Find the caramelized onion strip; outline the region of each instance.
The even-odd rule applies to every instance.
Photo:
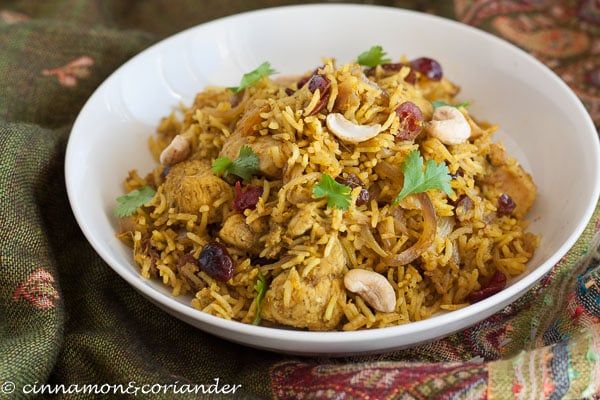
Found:
[[[419,205],[423,215],[423,230],[418,240],[414,245],[403,251],[386,259],[385,262],[388,266],[393,266],[393,267],[405,265],[413,261],[429,248],[433,243],[435,238],[437,227],[437,221],[435,211],[431,201],[426,193],[419,193],[413,195]]]

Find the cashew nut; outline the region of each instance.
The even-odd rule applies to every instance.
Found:
[[[173,165],[177,163],[186,159],[190,155],[191,151],[191,142],[182,135],[178,135],[173,138],[171,142],[162,152],[160,156],[160,163],[164,165]]]
[[[457,108],[450,106],[441,106],[434,111],[432,119],[426,126],[427,129],[430,135],[437,138],[443,143],[449,145],[464,143],[471,136],[471,127],[463,114]]]
[[[396,298],[394,290],[392,286],[384,276],[374,271],[363,269],[353,269],[344,275],[344,284],[346,289],[361,296],[364,300],[376,310],[383,312],[391,312],[395,310],[396,304]]]
[[[367,125],[359,125],[349,121],[340,113],[332,113],[327,115],[326,124],[330,131],[341,140],[352,143],[358,143],[366,141],[376,136],[379,132],[381,128],[381,124]]]

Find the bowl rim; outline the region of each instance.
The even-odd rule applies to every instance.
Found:
[[[264,8],[231,15],[193,26],[159,41],[134,56],[107,77],[84,104],[73,125],[67,145],[65,161],[65,179],[69,201],[77,222],[88,241],[105,262],[124,280],[145,296],[189,319],[196,320],[223,330],[269,339],[321,344],[341,344],[369,340],[379,340],[395,337],[414,335],[440,326],[455,324],[462,320],[471,319],[478,314],[484,314],[498,305],[511,303],[523,294],[558,262],[572,247],[583,232],[592,216],[600,194],[600,144],[593,121],[581,101],[563,80],[558,77],[551,69],[525,51],[506,41],[489,33],[457,21],[438,16],[415,11],[385,6],[358,4],[306,4]],[[108,82],[135,60],[192,32],[213,25],[245,18],[258,14],[278,13],[311,8],[325,10],[353,9],[359,12],[367,10],[383,11],[400,15],[428,20],[460,30],[469,35],[475,35],[527,61],[543,75],[563,89],[564,93],[575,106],[587,129],[586,135],[593,136],[592,145],[588,150],[593,152],[595,183],[592,193],[582,217],[575,228],[559,248],[535,269],[518,281],[495,295],[461,309],[433,316],[427,319],[394,326],[353,331],[309,331],[251,325],[210,315],[178,301],[173,297],[146,284],[143,277],[130,271],[131,265],[121,264],[93,233],[93,226],[88,225],[78,204],[76,195],[73,191],[73,178],[70,171],[75,167],[73,163],[75,149],[73,143],[78,131],[78,127],[93,99]],[[467,326],[482,320],[478,319]]]

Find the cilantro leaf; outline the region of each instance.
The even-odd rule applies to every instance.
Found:
[[[116,200],[118,204],[114,209],[114,215],[121,218],[128,216],[134,213],[137,209],[145,204],[153,198],[156,192],[149,186],[144,187],[139,189],[136,189],[128,193],[117,198]]]
[[[246,181],[248,180],[259,171],[259,167],[260,161],[258,157],[251,147],[247,146],[242,146],[240,150],[237,158],[233,161],[227,157],[218,157],[213,163],[211,170],[216,174],[226,177],[230,174],[235,175]]]
[[[266,278],[259,271],[257,278],[257,280],[254,286],[254,290],[256,291],[257,295],[255,299],[256,303],[256,310],[254,319],[252,323],[254,325],[259,325],[261,321],[261,308],[263,299],[267,289]]]
[[[277,73],[271,66],[269,62],[264,62],[254,70],[244,74],[242,78],[239,86],[230,88],[234,92],[236,93],[240,92],[246,88],[253,85],[262,79],[263,77],[271,75]]]
[[[248,180],[259,171],[259,165],[260,161],[256,153],[248,146],[242,146],[240,150],[238,158],[233,162],[229,172],[240,177],[244,180]]]
[[[320,182],[313,187],[312,193],[315,198],[320,198],[327,197],[327,206],[331,208],[336,208],[344,210],[347,210],[351,201],[351,187],[338,183],[328,174],[322,174]]]
[[[374,67],[381,64],[385,64],[391,61],[389,58],[385,58],[386,54],[381,45],[377,45],[370,48],[369,50],[362,53],[357,57],[357,61],[359,65],[370,67]]]
[[[213,163],[212,168],[211,166],[212,171],[216,174],[221,174],[226,173],[233,163],[233,161],[227,157],[218,157]]]
[[[465,107],[465,108],[470,106],[470,102],[466,101],[455,105],[448,103],[442,100],[435,100],[431,103],[434,108],[435,109],[444,106],[449,106],[457,108]]]
[[[449,171],[445,163],[438,163],[433,160],[428,160],[425,166],[425,170],[423,170],[423,159],[417,150],[413,150],[408,154],[403,165],[404,181],[403,187],[401,191],[397,196],[393,204],[397,204],[403,199],[411,194],[420,193],[433,189],[438,189],[443,191],[449,195],[453,194],[450,184],[451,178]]]

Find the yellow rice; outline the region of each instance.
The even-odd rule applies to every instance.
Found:
[[[133,169],[124,182],[126,192],[149,184],[157,190],[154,199],[123,220],[119,237],[133,248],[133,257],[143,277],[159,279],[171,288],[174,296],[190,296],[192,306],[204,312],[228,319],[251,323],[257,314],[255,283],[260,272],[271,283],[278,275],[285,274],[278,300],[285,307],[300,307],[308,295],[304,291],[310,279],[332,279],[331,286],[317,308],[308,311],[319,322],[279,318],[273,309],[263,316],[262,325],[328,330],[352,330],[390,326],[421,320],[441,311],[452,311],[468,305],[467,295],[479,289],[497,270],[510,277],[522,274],[538,243],[538,238],[526,231],[527,221],[513,216],[496,216],[496,198],[483,192],[479,182],[488,169],[486,163],[495,126],[471,121],[480,134],[464,144],[449,146],[423,132],[415,141],[396,141],[394,133],[400,128],[395,108],[404,101],[411,101],[421,108],[426,120],[434,113],[430,101],[439,99],[451,102],[459,88],[445,78],[436,83],[420,77],[414,86],[403,81],[408,71],[404,68],[393,74],[382,74],[379,68],[371,79],[388,94],[387,103],[381,101],[378,89],[361,79],[362,70],[355,64],[338,66],[329,58],[318,71],[331,82],[330,96],[324,109],[316,115],[309,115],[320,100],[320,92],[299,91],[295,96],[286,95],[285,88],[298,89],[295,85],[265,79],[235,96],[226,88],[208,88],[199,93],[193,105],[162,119],[156,135],[150,138],[149,147],[156,160],[175,135],[186,132],[194,139],[193,159],[213,162],[227,140],[235,134],[243,117],[261,105],[250,141],[268,135],[281,142],[281,146],[268,149],[269,156],[283,171],[279,178],[253,177],[250,184],[264,188],[256,209],[243,211],[246,224],[267,221],[269,228],[259,236],[260,248],[254,256],[229,244],[227,248],[236,266],[235,274],[228,282],[220,282],[201,270],[196,262],[180,262],[186,254],[196,260],[205,244],[218,239],[219,225],[234,213],[231,196],[219,198],[190,212],[179,211],[165,185],[164,168],[159,165],[143,179]],[[426,160],[445,162],[451,173],[463,172],[452,180],[453,197],[435,189],[428,192],[438,219],[438,229],[433,244],[414,261],[406,265],[391,267],[382,260],[407,248],[419,239],[423,224],[421,212],[408,198],[401,203],[404,221],[403,230],[396,230],[394,208],[389,200],[397,195],[399,188],[377,174],[381,162],[400,168],[406,155],[417,148]],[[387,278],[396,295],[396,309],[389,313],[376,311],[361,297],[346,290],[341,282],[343,274],[324,278],[318,272],[337,246],[341,246],[344,258],[343,271],[360,268],[377,271]],[[324,172],[335,177],[343,172],[356,174],[376,196],[367,205],[354,205],[360,189],[352,190],[352,203],[347,211],[328,208],[325,199],[310,198],[310,191]],[[383,129],[375,138],[355,145],[340,142],[325,126],[326,113],[334,111],[344,85],[352,87],[361,101],[342,112],[346,118],[360,124],[380,123]],[[458,221],[454,204],[459,195],[467,195],[473,202],[466,219]],[[297,228],[303,212],[310,213],[312,226],[300,235],[289,234]],[[266,298],[274,299],[275,293],[268,293]],[[443,224],[450,230],[441,232]]]

